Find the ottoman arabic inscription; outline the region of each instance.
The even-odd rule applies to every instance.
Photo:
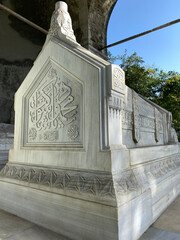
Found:
[[[28,100],[28,111],[27,140],[28,143],[58,143],[79,142],[80,138],[79,130],[81,127],[81,119],[80,112],[81,108],[80,104],[82,99],[82,88],[81,84],[73,80],[68,76],[61,71],[56,70],[56,68],[51,67],[47,73],[39,83],[34,86],[34,90],[30,96]],[[75,137],[72,138],[70,134],[68,134],[70,124],[72,123],[77,129]]]
[[[30,100],[30,118],[31,122],[35,124],[35,125],[38,130],[44,129],[49,129],[52,127],[55,129],[63,127],[68,124],[75,120],[76,114],[77,105],[73,106],[67,106],[74,101],[74,97],[71,94],[71,88],[62,81],[59,81],[56,71],[52,68],[48,76],[51,78],[51,82],[47,84],[42,86],[39,90],[34,93]]]

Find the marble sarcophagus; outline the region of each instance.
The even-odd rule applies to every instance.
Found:
[[[83,240],[116,239],[123,240],[138,239],[176,197],[180,191],[180,162],[179,147],[176,134],[171,125],[172,117],[170,113],[146,99],[125,85],[125,74],[119,66],[111,64],[80,46],[76,41],[71,25],[71,21],[65,2],[58,2],[51,21],[51,25],[46,42],[34,65],[15,95],[15,132],[14,145],[9,152],[9,161],[0,173],[0,207],[15,214],[59,233],[72,239]]]

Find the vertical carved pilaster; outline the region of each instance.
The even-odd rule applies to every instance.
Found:
[[[133,140],[137,143],[139,142],[140,138],[140,121],[139,112],[138,99],[138,95],[134,90],[132,96],[133,100],[132,98],[133,102]]]
[[[160,133],[159,118],[159,111],[155,108],[154,108],[155,122],[155,138],[156,142],[159,142],[160,138]]]
[[[165,113],[163,113],[163,132],[164,144],[167,144],[168,142],[168,127],[167,118],[167,114]]]

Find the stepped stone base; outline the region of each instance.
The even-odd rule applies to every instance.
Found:
[[[72,239],[114,239],[138,239],[148,227],[152,224],[180,193],[180,160],[178,152],[173,155],[168,155],[155,161],[150,161],[133,166],[127,170],[112,174],[107,172],[80,170],[75,170],[55,168],[49,168],[37,166],[13,163],[8,163],[1,172],[0,177],[0,188],[3,193],[0,197],[0,206],[7,211],[61,234]],[[178,151],[179,145],[168,145],[169,149]],[[165,150],[166,146],[161,148]],[[143,149],[148,151],[148,148]]]

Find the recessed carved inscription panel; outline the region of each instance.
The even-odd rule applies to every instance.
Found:
[[[50,61],[50,62],[44,69],[40,75],[35,81],[35,83],[24,98],[24,132],[25,130],[24,146],[32,145],[36,146],[51,145],[64,145],[66,146],[76,144],[82,144],[82,127],[83,121],[82,117],[83,111],[83,87],[79,80],[54,63]]]
[[[114,66],[113,71],[112,86],[113,90],[120,92],[124,92],[125,83],[124,82],[124,73],[122,69],[119,68],[115,68]]]

